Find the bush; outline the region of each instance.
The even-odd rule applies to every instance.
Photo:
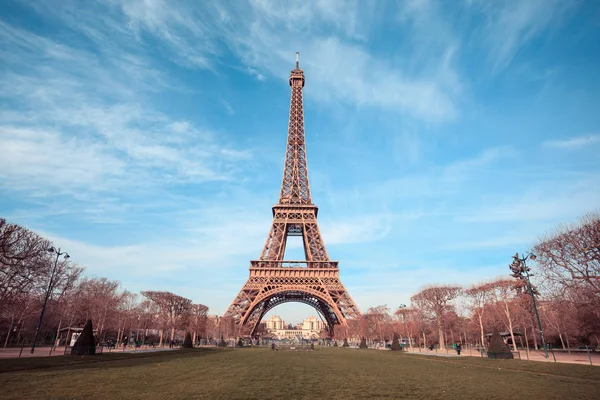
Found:
[[[350,346],[349,345],[347,339],[348,338],[344,338],[343,345],[341,346],[346,348]]]
[[[311,344],[310,349],[314,351],[314,344],[312,341]]]
[[[398,334],[394,333],[392,342],[391,346],[391,350],[394,351],[398,351],[402,350],[402,348],[399,342]]]
[[[193,345],[191,334],[190,332],[187,332],[183,343],[182,348],[191,348],[195,347]]]
[[[512,353],[508,347],[504,342],[497,329],[494,327],[490,340],[490,344],[487,352],[488,358],[507,359],[513,359],[514,357]]]
[[[334,344],[333,345],[334,347],[338,347],[337,340],[334,340]]]
[[[243,343],[241,338],[240,337],[237,343],[237,347],[244,347]]]
[[[224,340],[223,335],[221,335],[221,338],[218,344],[219,347],[226,347],[227,345],[225,341]]]
[[[359,347],[359,348],[364,349],[368,348],[366,341],[366,338],[363,337],[361,340]]]
[[[92,322],[91,320],[88,320],[83,329],[81,335],[77,338],[76,342],[72,348],[71,353],[73,355],[95,355],[95,341],[93,333]]]

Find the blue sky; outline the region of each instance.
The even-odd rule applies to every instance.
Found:
[[[342,280],[362,311],[380,304],[399,305],[427,283],[472,283],[507,274],[511,254],[529,249],[540,237],[600,206],[600,6],[594,1],[257,1],[7,1],[1,3],[0,215],[42,233],[71,253],[73,259],[87,268],[87,275],[118,279],[127,290],[169,290],[210,306],[211,313],[222,314],[247,279],[249,260],[258,258],[271,223],[271,206],[277,201],[283,165],[290,94],[287,80],[297,50],[307,79],[304,91],[308,163],[313,201],[320,207],[319,222],[331,258],[339,260]],[[285,305],[272,310],[292,322],[315,312],[302,305]],[[300,257],[299,241],[291,241],[288,259]]]

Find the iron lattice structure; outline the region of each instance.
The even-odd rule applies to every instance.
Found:
[[[304,72],[299,68],[297,52],[296,57],[296,68],[291,71],[289,82],[291,89],[291,98],[286,155],[279,203],[273,207],[273,220],[271,228],[259,260],[250,261],[250,277],[225,313],[224,318],[235,319],[243,333],[254,336],[261,320],[266,313],[277,305],[288,302],[298,302],[310,305],[325,319],[331,337],[337,324],[347,328],[347,319],[360,319],[360,312],[339,278],[338,261],[330,261],[317,222],[318,207],[312,203],[307,168],[302,91],[305,83]],[[295,261],[284,261],[284,255],[288,236],[301,236],[303,241],[305,260]]]

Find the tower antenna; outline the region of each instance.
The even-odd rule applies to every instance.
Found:
[[[299,69],[299,52],[296,52],[296,69]]]

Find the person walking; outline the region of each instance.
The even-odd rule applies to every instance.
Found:
[[[461,348],[461,343],[459,342],[457,342],[455,346],[456,350],[458,355],[460,356]]]

